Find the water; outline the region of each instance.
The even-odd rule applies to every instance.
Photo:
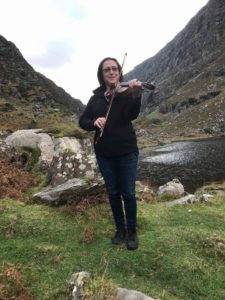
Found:
[[[195,189],[207,183],[218,181],[225,180],[225,138],[216,138],[212,139],[174,143],[162,146],[147,148],[140,151],[140,155],[138,169],[138,180],[148,180],[153,184],[158,186],[166,183],[174,178],[178,178],[184,186],[186,191],[191,192],[195,191]]]

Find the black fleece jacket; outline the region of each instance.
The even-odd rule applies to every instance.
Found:
[[[82,115],[79,120],[79,124],[81,128],[87,131],[91,131],[95,130],[94,143],[94,148],[97,155],[108,157],[123,155],[133,152],[138,151],[136,134],[131,121],[137,118],[139,114],[141,105],[141,95],[133,96],[132,95],[116,94],[112,104],[111,108],[104,130],[102,137],[95,143],[100,131],[94,124],[94,121],[99,117],[105,117],[109,103],[104,96],[104,92],[100,87],[94,91],[94,95],[90,99]]]

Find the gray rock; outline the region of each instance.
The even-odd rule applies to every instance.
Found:
[[[104,185],[101,179],[97,180],[91,183],[83,179],[75,178],[57,186],[38,193],[34,194],[32,200],[33,203],[39,203],[46,204],[52,206],[57,206],[62,205],[68,203],[78,203],[83,195],[87,194],[92,195],[99,192],[104,190]]]
[[[28,130],[18,130],[14,132],[5,139],[7,140],[5,140],[8,145],[16,147],[24,147],[37,148],[38,146],[39,141],[40,143],[41,137],[37,134],[42,130],[40,129],[30,129]]]
[[[40,165],[42,169],[48,169],[53,159],[54,153],[54,144],[51,137],[48,134],[44,133],[39,133],[38,135],[40,138],[38,145],[38,149],[39,148],[41,152],[41,156],[39,160]]]
[[[83,272],[80,272],[72,274],[71,279],[70,277],[69,283],[72,287],[73,286],[72,296],[72,300],[79,300],[83,299],[83,286],[86,280],[87,281],[90,277],[90,273],[82,271]]]
[[[4,140],[0,140],[0,159],[7,159],[11,161],[13,158],[13,160],[17,160],[16,157],[17,157],[17,153],[14,148],[8,145]]]
[[[35,149],[36,148],[40,149],[41,153],[41,155],[39,159],[39,163],[42,169],[45,169],[49,167],[52,161],[54,152],[54,146],[53,142],[51,138],[48,134],[42,133],[41,134],[42,129],[29,129],[25,130],[19,130],[14,132],[6,138],[6,144],[12,147],[27,147]]]
[[[158,196],[161,196],[165,194],[168,194],[176,196],[180,196],[184,194],[184,188],[182,184],[180,183],[178,179],[173,179],[172,181],[168,182],[164,185],[159,187],[157,193]]]
[[[160,299],[155,299],[144,294],[138,291],[125,289],[126,288],[118,288],[117,291],[117,300],[158,300]]]
[[[200,201],[203,202],[208,202],[210,198],[213,198],[213,196],[209,194],[203,194],[201,195],[200,196]]]
[[[185,196],[178,199],[176,199],[172,201],[167,202],[166,204],[169,206],[181,205],[190,204],[197,202],[201,201],[199,200],[201,199],[192,194],[189,194]]]
[[[166,203],[169,206],[179,205],[192,204],[198,202],[208,202],[210,198],[213,198],[213,196],[209,194],[203,194],[197,195],[189,194],[185,196],[178,199],[173,200]]]

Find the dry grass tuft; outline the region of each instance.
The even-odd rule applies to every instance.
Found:
[[[2,269],[2,273],[0,275],[0,299],[3,300],[7,300],[11,299],[18,300],[31,300],[33,299],[32,295],[28,292],[24,285],[23,279],[21,271],[22,268],[21,265],[10,265],[4,261]]]
[[[21,164],[20,164],[16,162],[12,162],[5,160],[1,160],[0,163],[0,184],[1,188],[0,193],[0,198],[8,197],[11,198],[15,199],[19,199],[23,196],[21,195],[26,192],[26,191],[37,183],[35,177],[33,176],[28,172],[22,168]]]

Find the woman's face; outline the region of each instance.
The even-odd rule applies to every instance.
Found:
[[[118,83],[119,79],[119,72],[117,64],[114,60],[106,60],[103,64],[103,69],[102,69],[104,81],[105,81],[106,86],[110,87],[114,86]]]

